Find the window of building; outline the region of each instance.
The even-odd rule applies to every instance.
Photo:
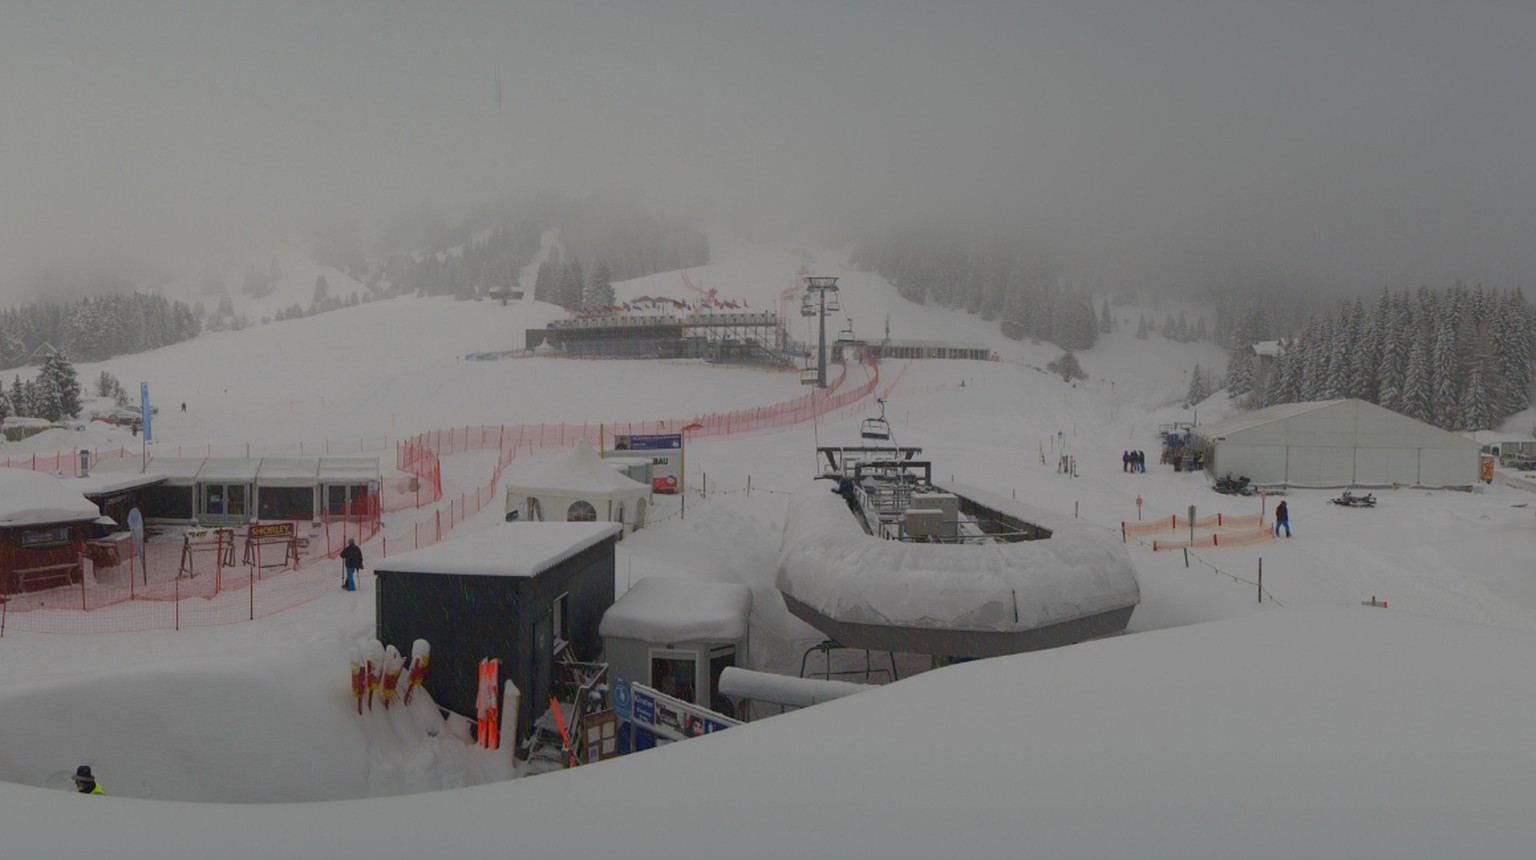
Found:
[[[567,512],[567,522],[594,522],[597,518],[597,513],[593,505],[583,500],[578,500],[570,505]]]
[[[696,702],[697,659],[694,653],[653,651],[651,662],[651,687],[664,694],[691,703]]]

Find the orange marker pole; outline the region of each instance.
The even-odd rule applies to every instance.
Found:
[[[569,736],[563,720],[563,716],[558,701],[555,697],[551,697],[550,702],[552,711],[555,716],[556,720],[562,739],[563,747],[567,753],[571,766],[576,767],[578,763],[574,754],[571,748]]]

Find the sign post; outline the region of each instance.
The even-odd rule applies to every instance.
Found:
[[[652,463],[652,488],[655,493],[675,493],[681,490],[682,481],[681,474],[683,433],[654,435],[614,434],[615,443],[611,453],[628,452],[642,452],[635,456],[648,456]]]
[[[1139,493],[1136,497],[1135,501],[1138,517],[1138,521],[1142,521],[1142,514],[1143,500]]]
[[[1190,533],[1190,540],[1192,544],[1196,536],[1195,535],[1196,506],[1191,504],[1188,509],[1188,513]]]

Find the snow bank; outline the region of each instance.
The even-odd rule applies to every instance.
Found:
[[[0,526],[12,527],[92,520],[100,515],[99,508],[82,495],[64,487],[58,479],[50,475],[20,469],[0,468]]]
[[[752,601],[751,591],[746,585],[659,577],[645,577],[634,583],[604,614],[599,630],[601,636],[633,639],[652,642],[711,641],[733,641],[745,638]]]
[[[864,533],[842,498],[826,483],[817,483],[794,493],[787,516],[777,575],[778,588],[835,620],[846,622],[971,630],[1022,631],[1135,605],[1141,596],[1130,557],[1117,539],[1103,528],[1060,518],[1015,503],[1013,513],[1053,530],[1049,539],[1003,544],[926,544],[885,540]]]

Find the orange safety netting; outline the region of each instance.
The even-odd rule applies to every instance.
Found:
[[[581,438],[601,439],[604,433],[654,434],[687,433],[692,439],[786,429],[809,421],[851,415],[880,385],[878,366],[868,359],[869,379],[846,390],[847,365],[827,387],[775,405],[678,419],[600,424],[529,424],[436,429],[395,443],[396,468],[407,476],[383,478],[378,491],[343,511],[324,515],[318,523],[296,522],[296,563],[283,563],[290,548],[278,542],[250,541],[245,529],[228,529],[195,542],[151,535],[140,558],[131,551],[114,565],[89,565],[80,581],[45,590],[0,595],[0,637],[7,629],[54,633],[122,632],[225,624],[275,615],[340,588],[342,572],[336,557],[349,538],[368,548],[366,557],[382,557],[435,544],[461,522],[499,500],[498,487],[504,469],[518,456],[569,449]],[[176,457],[217,457],[317,456],[389,451],[389,438],[260,446],[246,445],[177,446]],[[440,456],[475,450],[498,450],[496,465],[486,483],[445,503]],[[78,475],[79,459],[74,453],[6,459],[0,467],[25,468],[67,476]],[[381,513],[428,509],[431,513],[406,527],[396,525],[383,534]],[[140,454],[120,448],[91,453],[91,462]],[[160,447],[159,454],[171,457],[170,448]],[[888,395],[901,374],[884,390]]]
[[[1250,546],[1274,540],[1274,534],[1267,528],[1248,531],[1223,534],[1210,534],[1190,540],[1178,541],[1153,540],[1153,551],[1160,551],[1187,548],[1205,548]]]
[[[1263,514],[1235,515],[1218,513],[1197,518],[1194,522],[1194,528],[1198,530],[1217,529],[1253,529],[1263,524]],[[1191,528],[1189,518],[1173,515],[1145,522],[1134,522],[1122,521],[1122,533],[1126,536],[1145,536],[1174,530]]]

